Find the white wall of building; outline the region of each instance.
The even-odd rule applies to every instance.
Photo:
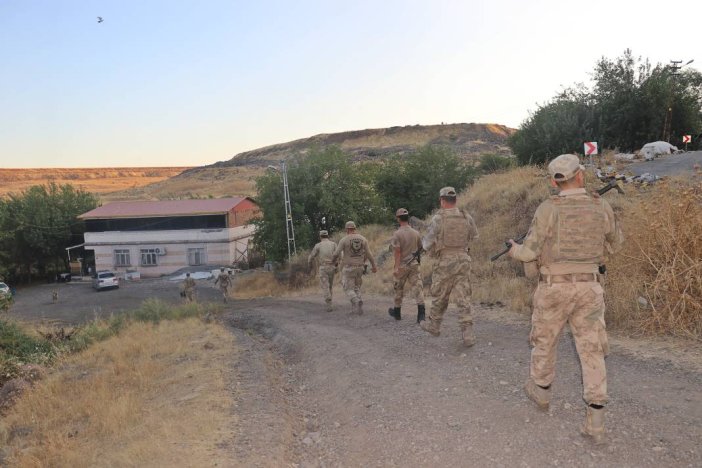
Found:
[[[205,255],[200,255],[201,265],[230,265],[238,261],[246,261],[249,242],[254,232],[254,225],[231,228],[160,231],[129,231],[85,232],[85,250],[94,250],[96,270],[111,270],[123,273],[127,271],[139,271],[142,277],[155,277],[170,274],[184,267],[189,266],[196,255],[188,255],[189,251],[199,250]],[[158,249],[160,253],[149,257],[155,259],[156,265],[144,265],[142,261],[142,250]],[[128,252],[129,265],[117,265],[115,251]]]

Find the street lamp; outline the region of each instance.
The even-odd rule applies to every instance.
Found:
[[[285,159],[280,162],[281,170],[272,165],[268,165],[267,168],[282,174],[285,211],[285,217],[287,241],[288,255],[289,263],[291,260],[291,256],[296,253],[296,247],[295,242],[293,221],[291,209],[287,172],[286,160]]]
[[[674,84],[671,84],[671,94],[669,99],[669,103],[666,114],[663,131],[662,140],[670,142],[670,137],[672,122],[672,106],[673,100]],[[668,68],[672,71],[671,75],[673,79],[679,75],[679,70],[688,65],[694,62],[693,58],[681,66],[682,60],[671,60]],[[675,83],[672,80],[671,83]]]

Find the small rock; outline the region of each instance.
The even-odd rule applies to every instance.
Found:
[[[573,406],[569,403],[565,403],[564,406],[564,407],[566,410],[570,410],[572,407]]]
[[[319,426],[318,425],[315,421],[311,420],[308,419],[306,422],[306,427],[307,431],[312,432],[316,432],[319,430]]]
[[[648,306],[648,302],[644,297],[640,296],[637,299],[638,304],[643,308],[647,308]]]
[[[663,447],[657,446],[655,446],[651,449],[656,452],[660,452],[663,451]]]
[[[335,428],[338,428],[342,425],[338,422],[335,422],[333,423]]]
[[[215,348],[214,344],[213,344],[210,342],[206,342],[203,346],[203,348],[207,350],[211,350]]]
[[[321,439],[321,435],[320,432],[310,432],[309,434],[308,432],[308,437],[311,438],[312,441],[316,443],[319,443]]]
[[[507,381],[501,380],[499,382],[500,385],[507,385],[508,383]]]
[[[302,443],[307,446],[309,446],[313,444],[313,442],[311,438],[309,437],[305,437],[304,439],[303,437]]]
[[[488,346],[492,346],[492,342],[488,342]]]

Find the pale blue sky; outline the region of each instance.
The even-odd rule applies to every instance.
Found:
[[[587,80],[588,70],[600,56],[617,57],[626,47],[655,61],[697,59],[693,66],[702,67],[700,32],[702,25],[702,1],[608,1],[570,2],[563,0],[505,1],[260,1],[0,0],[0,167],[64,167],[201,165],[227,159],[239,152],[321,133],[401,125],[465,122],[492,122],[517,127],[532,109],[553,96],[560,87]]]

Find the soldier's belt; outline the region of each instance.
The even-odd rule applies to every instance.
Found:
[[[564,283],[587,282],[599,282],[599,276],[595,273],[572,273],[574,274],[550,275],[544,274],[540,274],[540,281],[551,284],[552,283]]]

